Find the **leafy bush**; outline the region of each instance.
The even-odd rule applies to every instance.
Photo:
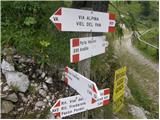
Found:
[[[149,58],[155,62],[158,62],[159,58],[159,54],[158,50],[150,46],[146,45],[146,44],[141,42],[136,39],[133,41],[133,45],[140,50],[143,55],[148,58]],[[159,34],[158,29],[153,29],[155,30],[152,30],[149,32],[141,36],[141,39],[157,47],[159,47]]]
[[[14,1],[12,2],[2,2],[2,50],[6,45],[9,46],[14,46],[16,49],[18,53],[29,56],[33,58],[40,64],[43,69],[45,64],[47,68],[47,65],[51,67],[55,62],[58,66],[58,64],[62,64],[66,65],[69,64],[69,42],[70,38],[74,37],[76,33],[71,33],[59,32],[51,22],[49,19],[52,14],[60,7],[67,5],[67,7],[70,3],[69,2],[57,1],[51,2],[53,1],[47,2],[29,2],[25,1],[25,2]]]
[[[153,30],[152,30],[146,34],[144,34],[141,38],[147,42],[153,45],[158,46],[159,44],[159,32],[158,28]]]

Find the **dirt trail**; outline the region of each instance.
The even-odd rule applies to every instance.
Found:
[[[153,100],[155,105],[158,105],[159,99],[159,79],[159,64],[156,64],[144,57],[137,49],[132,46],[130,38],[131,37],[131,33],[130,35],[126,35],[120,42],[120,40],[116,40],[114,43],[115,48],[117,56],[118,56],[122,65],[126,65],[128,69],[128,74],[132,75],[134,80],[139,84],[139,86],[143,88],[146,93],[147,93],[151,100]]]
[[[130,39],[131,34],[126,36],[125,36],[123,40],[122,42],[121,40],[121,46],[125,46],[123,47],[127,48],[128,52],[134,56],[132,57],[136,57],[137,61],[142,64],[150,66],[152,69],[158,72],[159,72],[159,64],[154,63],[150,60],[145,58],[140,52],[140,51],[133,47]],[[120,46],[120,43],[116,43],[119,44]]]

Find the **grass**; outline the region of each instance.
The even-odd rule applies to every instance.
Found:
[[[140,51],[145,57],[150,59],[154,62],[158,63],[159,61],[159,55],[158,54],[160,53],[157,53],[157,49],[151,47],[146,45],[146,44],[143,43],[135,39],[133,43],[134,46],[139,50],[140,50]],[[159,36],[157,34],[157,30],[155,34],[155,32],[148,33],[143,36],[142,35],[143,40],[153,45],[158,46],[159,42],[158,44],[158,40],[156,40],[157,38],[155,37]]]
[[[149,65],[145,65],[142,63],[138,61],[138,59],[127,51],[123,51],[123,47],[122,49],[118,50],[119,61],[121,65],[125,65],[127,66],[128,84],[129,87],[133,96],[134,100],[128,99],[127,98],[126,103],[134,104],[134,105],[143,107],[146,110],[150,112],[150,113],[148,116],[148,118],[158,118],[158,104],[156,98],[157,100],[158,90],[157,91],[158,83],[158,73],[154,70],[149,67]]]
[[[71,3],[71,2],[56,1],[52,3],[51,1],[45,2],[46,3],[40,2],[22,2],[15,1],[17,2],[13,2],[13,3],[12,10],[8,9],[8,8],[12,3],[10,2],[3,2],[2,5],[2,35],[3,33],[2,40],[2,49],[6,46],[7,46],[15,47],[17,53],[30,57],[34,59],[36,63],[41,64],[42,68],[46,67],[48,69],[53,69],[54,66],[66,66],[66,65],[70,66],[70,54],[69,45],[70,38],[77,37],[77,33],[65,32],[58,31],[55,26],[49,19],[52,14],[60,7],[64,6],[68,7]],[[28,25],[24,24],[25,20],[29,17],[33,19],[34,20],[28,20],[27,23]],[[35,15],[33,15],[32,9],[37,11],[38,13]],[[16,20],[18,15],[22,19],[15,21],[15,18]],[[43,40],[43,43],[47,43],[49,45],[41,44]],[[29,24],[31,22],[35,23],[33,24]],[[31,8],[31,11],[27,10]],[[21,12],[22,9],[25,12]],[[25,9],[26,5],[28,7]],[[35,20],[36,22],[32,21]],[[12,16],[14,17],[9,17]]]
[[[46,119],[49,114],[51,114],[50,111],[50,107],[46,107],[41,113],[40,119],[41,118],[42,119]]]
[[[30,94],[35,94],[36,92],[36,88],[34,86],[30,85],[29,84],[28,90]]]
[[[153,102],[142,88],[138,85],[137,81],[135,81],[132,75],[128,75],[128,80],[129,78],[128,85],[129,89],[130,87],[131,93],[132,94],[134,98],[134,102],[133,100],[127,102],[140,106],[141,106],[146,110],[150,112],[150,115],[147,117],[152,118],[158,118],[158,114],[157,114],[155,106],[154,107]]]
[[[152,28],[154,29],[141,36],[141,39],[153,45],[158,47],[159,45],[159,32],[158,28]]]
[[[116,116],[120,119],[133,119],[135,117],[133,115],[129,113],[128,108],[129,110],[128,105],[128,101],[127,103],[125,99],[123,105],[123,106],[121,110],[117,113],[116,112]]]
[[[11,85],[10,87],[12,90],[12,91],[17,93],[19,91],[19,87],[15,85]]]
[[[47,119],[47,118],[50,113],[50,107],[46,107],[43,111],[36,111],[33,113],[24,115],[23,119],[35,119],[37,114],[40,114],[39,118],[42,119]]]
[[[148,96],[147,96],[142,88],[137,85],[138,83],[135,81],[134,81],[132,76],[130,75],[128,76],[129,82],[128,80],[128,85],[131,91],[131,93],[136,101],[137,101],[137,103],[147,110],[149,110],[151,102],[151,101]]]
[[[44,13],[41,18],[45,18],[43,19],[37,19],[40,17],[35,17],[35,18],[39,24],[35,24],[35,27],[29,26],[31,27],[26,27],[25,25],[21,25],[22,21],[18,23],[17,22],[13,22],[11,21],[16,21],[10,16],[13,16],[12,11],[9,12],[5,15],[10,14],[7,16],[2,16],[2,19],[7,17],[10,18],[9,22],[8,22],[4,20],[2,24],[6,23],[2,27],[2,35],[3,33],[2,40],[3,44],[7,44],[15,46],[18,52],[25,55],[32,56],[37,60],[42,60],[38,62],[45,64],[43,63],[45,63],[49,64],[52,69],[55,64],[61,64],[70,65],[69,58],[69,42],[70,38],[75,36],[77,37],[75,34],[62,32],[55,30],[55,26],[49,21],[49,18],[53,13],[61,4],[56,5],[52,3],[52,9],[42,9],[39,13]],[[115,69],[119,65],[118,61],[113,61],[112,57],[113,55],[112,49],[109,48],[109,52],[108,50],[105,54],[109,56],[104,58],[104,56],[103,55],[98,57],[98,56],[93,58],[92,66],[93,74],[97,73],[96,69],[100,72],[96,75],[96,79],[100,80],[104,79],[105,80],[113,76],[106,74],[107,68],[103,63],[108,62],[111,67]],[[118,7],[124,11],[133,11],[133,14],[138,17],[140,9],[139,5],[136,1],[134,5],[134,3],[129,5],[124,4],[122,4]],[[140,96],[145,96],[141,90],[134,91],[132,90],[138,104],[141,104],[148,109],[147,103],[149,103],[148,98],[144,99],[144,98]],[[39,41],[43,41],[43,40],[51,44],[48,47],[44,48],[40,47]],[[107,106],[104,108],[106,111],[106,117],[107,119],[107,115],[110,113],[111,107],[111,106]],[[121,117],[124,116],[127,118],[128,113],[127,112],[122,110]],[[47,108],[42,114],[41,118],[44,118],[48,112]],[[108,11],[116,12],[111,6]],[[30,92],[34,91],[34,89],[31,85],[29,89]],[[70,5],[70,3],[66,3],[66,7]],[[113,40],[113,36],[111,36],[110,40]],[[147,100],[147,102],[143,103],[143,100]],[[19,19],[22,20],[26,17],[22,15],[23,19]],[[21,15],[21,12],[15,12]],[[125,105],[124,110],[128,107],[126,106]],[[43,25],[42,28],[38,26]],[[34,112],[33,116],[37,114],[35,113]],[[36,118],[34,117],[27,117],[30,118]],[[135,83],[135,87],[136,85],[138,83]],[[16,90],[18,89],[14,88],[16,92]]]
[[[159,25],[158,14],[158,1],[152,1],[148,2],[150,3],[150,12],[149,16],[145,16],[142,14],[143,6],[138,2],[140,1],[130,1],[130,5],[129,3],[128,5],[126,1],[112,1],[112,2],[115,6],[118,10],[119,9],[121,15],[125,16],[124,17],[123,19],[120,23],[124,21],[129,18],[129,15],[126,14],[131,13],[134,17],[136,21],[136,25],[132,25],[134,26],[137,26],[138,30],[142,30],[147,29],[154,27],[157,27],[158,23]],[[120,18],[119,13],[117,11],[111,4],[108,11],[116,14],[116,16],[117,22]],[[126,24],[131,24],[135,21],[132,21],[132,17],[131,19],[128,20],[130,21],[124,22],[127,28],[128,25]],[[117,29],[116,30],[117,32]]]
[[[112,102],[110,102],[109,105],[105,106],[102,107],[102,108],[104,111],[104,118],[111,119],[112,119]]]
[[[112,119],[112,114],[113,116],[112,111],[112,103],[107,104],[109,105],[104,106],[94,109],[88,111],[89,119]]]

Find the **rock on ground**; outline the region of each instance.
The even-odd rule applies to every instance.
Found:
[[[37,107],[41,107],[45,105],[46,104],[42,101],[38,101],[35,105]]]
[[[12,94],[11,94],[4,98],[5,99],[13,102],[17,102],[18,100],[18,98],[16,94],[14,93]]]
[[[44,78],[46,74],[45,73],[44,71],[41,76],[41,78]]]
[[[15,70],[14,66],[9,63],[3,59],[1,66],[2,70],[2,72],[4,75],[6,71],[15,71]]]
[[[52,84],[53,82],[52,78],[50,76],[45,82],[49,84]]]
[[[22,107],[20,108],[18,108],[17,111],[19,112],[24,110],[24,108]]]
[[[3,88],[3,92],[8,91],[9,90],[9,86],[8,85]]]
[[[52,113],[48,116],[49,118],[47,119],[55,119],[55,117]]]
[[[144,109],[136,106],[134,105],[129,104],[128,107],[129,105],[129,111],[135,118],[140,119],[147,119],[147,117],[146,117]]]
[[[42,86],[44,90],[48,90],[48,88],[45,82],[44,84],[43,82]]]
[[[12,102],[4,100],[2,100],[1,107],[1,113],[8,113],[13,110],[14,106]]]
[[[129,86],[125,86],[125,93],[124,94],[125,98],[129,98],[133,99],[133,97],[129,88],[127,87]]]
[[[28,88],[30,82],[29,81],[28,76],[20,72],[6,72],[5,75],[7,82],[7,83],[9,86],[13,86],[18,87],[18,91],[25,92]]]
[[[46,97],[47,93],[45,90],[41,89],[39,89],[39,93],[42,97]]]
[[[127,84],[128,84],[128,77],[126,75],[125,84],[125,93],[124,94],[125,98],[129,98],[133,99],[133,97],[129,88]]]
[[[64,81],[65,79],[65,72],[62,72],[62,75],[61,80]]]
[[[28,100],[24,95],[23,93],[19,93],[19,95],[20,95],[23,102],[26,103]]]

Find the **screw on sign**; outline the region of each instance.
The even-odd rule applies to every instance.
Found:
[[[105,89],[97,91],[100,93],[100,98],[95,101],[93,102],[95,103],[87,103],[84,98],[80,95],[77,95],[69,97],[63,98],[58,100],[50,110],[55,116],[61,118],[71,115],[82,112],[93,109],[106,105],[110,104],[109,103],[110,93],[110,89],[108,88]]]
[[[90,102],[94,101],[100,97],[100,95],[98,91],[97,85],[92,81],[80,74],[71,69],[72,68],[66,67],[65,70],[65,82],[71,87],[77,91],[86,101],[92,103]]]
[[[109,13],[99,12],[87,10],[83,10],[77,9],[68,8],[60,7],[50,18],[50,19],[55,25],[58,30],[63,31],[72,31],[89,32],[115,32],[115,14]]]
[[[71,63],[75,63],[88,58],[104,53],[105,53],[105,49],[108,45],[109,44],[106,40],[105,42],[106,37],[104,36],[99,36],[95,37],[91,37],[77,38],[72,38],[70,41],[70,59]]]

